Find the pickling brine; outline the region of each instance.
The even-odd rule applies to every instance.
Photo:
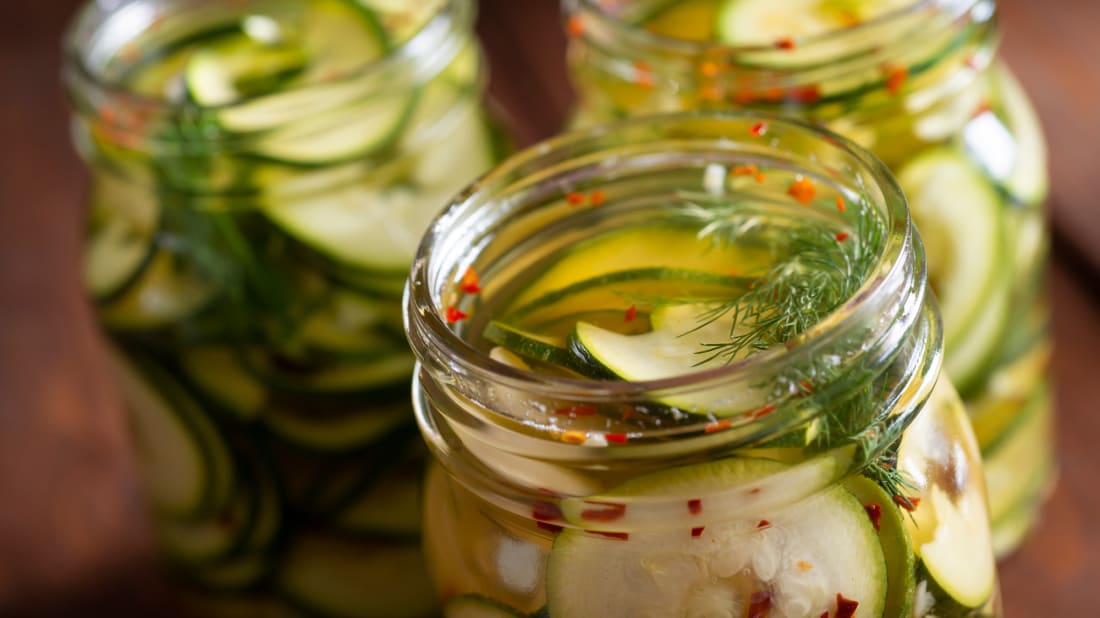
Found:
[[[942,339],[935,304],[927,291],[922,244],[910,224],[900,189],[884,167],[857,146],[803,125],[756,115],[710,113],[647,118],[560,138],[509,159],[436,219],[414,265],[406,307],[409,338],[421,364],[414,393],[418,422],[436,458],[425,492],[424,531],[430,571],[449,616],[760,616],[819,617],[1000,616],[995,569],[979,450],[964,409],[946,377],[940,377]]]

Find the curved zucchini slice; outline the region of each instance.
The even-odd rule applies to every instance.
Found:
[[[757,514],[699,524],[690,506],[691,495],[744,484],[786,469],[775,462],[734,458],[700,465],[677,468],[634,479],[620,489],[595,499],[602,502],[639,495],[684,497],[683,525],[666,529],[635,531],[610,537],[576,529],[565,530],[555,539],[547,567],[547,595],[549,614],[561,618],[599,616],[641,616],[657,607],[669,615],[743,615],[762,599],[783,615],[818,616],[836,612],[839,595],[858,604],[858,615],[882,616],[889,583],[880,540],[862,504],[843,487],[835,486],[796,502],[762,508]],[[707,502],[704,497],[696,507],[706,513]]]
[[[271,432],[286,442],[309,450],[323,452],[344,452],[368,448],[412,422],[412,415],[406,403],[386,404],[373,409],[366,406],[356,411],[336,413],[312,413],[276,407],[266,410],[262,420]]]
[[[417,618],[431,615],[437,608],[437,602],[429,592],[432,588],[427,576],[419,549],[416,545],[397,545],[354,543],[321,536],[303,535],[289,550],[276,580],[279,589],[289,601],[311,613],[332,617],[391,618]]]
[[[243,351],[242,358],[245,366],[258,379],[274,391],[289,394],[317,397],[359,397],[385,390],[401,389],[412,374],[415,361],[408,349],[395,347],[372,359],[327,363],[299,368],[284,365],[281,360],[256,349]]]
[[[190,265],[184,263],[179,256],[159,249],[142,270],[138,279],[127,287],[126,291],[109,302],[100,306],[99,315],[108,329],[119,331],[146,331],[160,329],[187,319],[206,307],[216,294],[216,289],[201,278]]]
[[[977,387],[999,352],[1003,334],[1008,325],[1011,293],[1005,237],[1005,205],[993,186],[967,158],[953,149],[943,148],[930,151],[915,159],[900,171],[898,177],[908,199],[913,219],[925,244],[929,266],[929,279],[938,297],[943,318],[946,355],[945,366],[957,388],[965,394]]]
[[[136,181],[119,178],[103,172],[94,178],[90,202],[90,235],[86,242],[84,258],[84,277],[87,288],[94,299],[100,302],[107,302],[119,296],[137,281],[156,253],[155,237],[159,221],[159,207],[150,191],[146,191]]]
[[[421,509],[422,475],[421,465],[413,466],[404,466],[387,474],[345,508],[341,509],[334,519],[339,529],[356,535],[411,538],[419,537],[421,527]]]
[[[258,417],[267,403],[270,395],[268,389],[253,376],[241,363],[238,351],[232,347],[217,345],[205,345],[183,349],[180,354],[180,365],[192,384],[208,399],[245,422],[250,421]]]
[[[222,436],[193,398],[169,375],[144,358],[127,359],[121,351],[112,351],[112,367],[127,404],[130,424],[141,463],[140,468],[149,500],[157,511],[174,518],[193,520],[219,511],[228,503],[236,483],[235,474],[230,454]]]
[[[888,587],[883,616],[909,617],[915,592],[916,562],[911,540],[907,532],[901,511],[888,494],[874,482],[865,477],[856,477],[846,482],[845,486],[865,508],[871,518],[882,546],[887,570]]]

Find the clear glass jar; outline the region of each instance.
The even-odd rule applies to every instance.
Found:
[[[1051,353],[1043,279],[1049,236],[1042,210],[1047,193],[1046,151],[1041,129],[1025,93],[997,55],[996,4],[991,0],[907,0],[860,3],[788,3],[765,0],[642,0],[630,1],[570,0],[571,67],[580,102],[575,122],[582,125],[644,113],[693,109],[754,108],[787,114],[830,127],[871,150],[897,174],[927,247],[930,282],[939,299],[945,327],[946,369],[967,403],[986,463],[998,553],[1004,555],[1018,544],[1033,523],[1053,477],[1052,401],[1047,372]]]
[[[434,583],[453,615],[628,616],[1000,616],[995,569],[978,448],[962,405],[947,379],[940,379],[942,341],[937,310],[926,290],[924,255],[896,183],[882,164],[848,141],[799,123],[743,113],[728,112],[644,118],[556,138],[512,158],[461,194],[431,227],[414,263],[405,305],[408,336],[420,363],[413,392],[418,422],[435,457],[425,489],[425,546]],[[695,341],[699,332],[731,343],[749,327],[784,333],[768,346],[753,338],[750,353],[697,362],[717,348]],[[754,320],[735,317],[750,296],[765,307]],[[792,334],[769,320],[776,315],[805,322]],[[819,289],[841,289],[831,303],[807,303]]]
[[[84,269],[88,288],[108,337],[134,432],[159,545],[175,570],[231,605],[293,606],[314,614],[383,617],[429,615],[436,609],[419,552],[419,498],[424,456],[407,397],[414,361],[402,332],[400,297],[417,242],[430,220],[452,194],[494,163],[494,139],[480,106],[484,81],[469,0],[418,1],[268,0],[241,1],[104,0],[88,4],[77,17],[66,39],[65,76],[74,111],[73,138],[93,177]]]

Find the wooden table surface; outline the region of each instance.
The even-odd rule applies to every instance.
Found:
[[[65,106],[58,79],[60,31],[76,5],[76,0],[0,1],[0,136],[8,145],[0,151],[0,616],[98,616],[163,615],[175,613],[151,555],[116,393],[105,377],[101,345],[78,284],[78,249],[84,173],[68,144]],[[1035,99],[1051,142],[1055,251],[1049,285],[1054,302],[1061,479],[1035,535],[1000,569],[1006,612],[1011,618],[1100,616],[1100,399],[1094,393],[1100,359],[1100,209],[1092,204],[1100,190],[1100,112],[1100,35],[1100,2],[1085,0],[1046,2],[1003,0],[1004,52]],[[493,95],[509,112],[523,141],[545,136],[555,129],[570,101],[561,57],[563,44],[555,0],[483,0],[480,29],[494,69]]]

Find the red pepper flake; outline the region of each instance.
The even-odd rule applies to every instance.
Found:
[[[902,89],[909,76],[908,68],[904,67],[892,67],[888,69],[887,79],[885,86],[887,91],[891,94],[898,94]]]
[[[795,563],[795,566],[804,572],[809,572],[813,567],[812,563],[806,561],[800,560]]]
[[[920,497],[908,497],[897,495],[893,496],[893,501],[899,506],[911,512],[915,511],[918,507],[921,501]]]
[[[699,98],[704,101],[717,102],[722,100],[722,92],[720,87],[715,84],[708,84],[701,87],[699,91]]]
[[[819,618],[829,618],[829,613],[828,611],[824,611]]]
[[[756,94],[750,89],[741,89],[736,91],[733,97],[734,102],[743,106],[751,105],[756,99]]]
[[[761,137],[767,134],[768,128],[768,124],[765,122],[758,122],[750,128],[750,134],[756,137]]]
[[[649,64],[643,61],[637,61],[634,63],[634,67],[636,74],[635,79],[635,83],[640,86],[649,89],[654,87],[654,79],[652,70]]]
[[[637,317],[637,310],[636,305],[632,305],[624,311],[624,322],[629,323],[634,321]]]
[[[821,92],[819,87],[815,85],[810,85],[796,88],[794,88],[788,91],[787,96],[788,99],[801,104],[812,104],[818,102],[821,98]]]
[[[772,413],[776,410],[776,406],[771,404],[770,404],[749,413],[750,418],[753,420],[757,420],[766,416]]]
[[[705,433],[709,434],[721,431],[728,429],[732,426],[732,422],[729,420],[722,420],[708,424],[704,429]]]
[[[582,444],[587,440],[587,436],[584,432],[578,431],[566,431],[561,436],[561,440],[566,443],[573,444]]]
[[[815,391],[814,387],[808,381],[804,380],[799,384],[804,390],[810,393],[814,393]]]
[[[469,294],[478,294],[481,290],[479,276],[473,268],[467,268],[460,281],[459,288],[462,291]]]
[[[758,529],[763,529],[769,527],[771,525],[769,520],[763,519],[758,522],[758,523],[756,527]]]
[[[595,415],[598,411],[596,407],[591,405],[576,405],[554,410],[554,414],[561,415],[567,415],[571,417],[582,417]]]
[[[812,202],[816,195],[816,189],[812,181],[808,178],[802,177],[794,181],[788,189],[787,193],[801,204],[806,207]]]
[[[590,193],[589,198],[589,202],[591,206],[596,207],[603,205],[606,201],[606,196],[602,190],[595,190]]]
[[[756,495],[761,493],[762,489],[763,488],[757,487],[753,487],[748,493],[751,495]]]
[[[536,526],[540,529],[547,531],[553,534],[559,533],[563,530],[562,526],[542,521],[537,521]]]
[[[748,618],[767,618],[773,606],[771,593],[767,591],[759,591],[753,593],[750,598],[750,604],[748,612]]]
[[[783,37],[775,41],[775,46],[780,49],[787,50],[793,50],[796,46],[794,39],[790,37]]]
[[[563,519],[562,512],[558,504],[540,500],[533,503],[532,511],[532,518],[538,521],[555,521]]]
[[[609,433],[605,435],[605,439],[610,443],[624,444],[628,441],[629,437],[626,433]]]
[[[880,522],[882,515],[882,507],[878,504],[873,503],[865,505],[864,507],[876,531],[880,531]]]
[[[637,415],[637,410],[632,406],[626,406],[622,411],[621,420],[627,421]]]
[[[691,499],[687,501],[687,507],[689,512],[693,515],[697,515],[702,512],[703,505],[701,499]]]
[[[569,18],[567,22],[567,34],[572,38],[580,38],[584,33],[585,29],[585,25],[582,17],[578,15],[574,15]]]
[[[585,201],[585,197],[582,193],[576,192],[569,192],[565,197],[568,204],[575,207],[578,206],[583,205]]]
[[[628,533],[613,532],[609,532],[590,530],[586,530],[587,533],[602,536],[610,539],[621,540],[625,541],[630,539]]]
[[[855,616],[859,603],[853,600],[845,598],[842,594],[838,593],[837,596],[837,610],[834,618],[852,618]]]
[[[733,167],[730,173],[734,176],[752,176],[758,173],[759,171],[758,167],[754,164],[746,164]]]
[[[453,306],[451,306],[446,309],[445,318],[447,322],[453,324],[463,320],[469,317],[468,314]]]
[[[691,535],[693,538],[697,538],[701,536],[705,528],[705,527],[701,526],[699,527],[693,527],[691,530]]]
[[[755,179],[757,183],[763,184],[766,180],[766,176],[764,173],[760,172],[755,175]]]
[[[993,110],[992,106],[989,101],[983,101],[978,107],[972,115],[972,118],[976,118],[986,113],[992,112]]]
[[[581,519],[587,521],[607,522],[619,520],[625,515],[627,506],[625,504],[605,502],[587,501],[584,504],[593,505],[606,508],[586,509],[581,511]]]
[[[846,205],[844,200],[842,196],[838,195],[836,198],[836,203],[838,211],[842,213],[846,212]]]
[[[847,232],[838,232],[835,237],[837,241],[842,243],[846,241],[851,235]]]
[[[709,60],[703,60],[699,66],[699,72],[706,77],[714,77],[720,72],[720,66],[716,62]]]

